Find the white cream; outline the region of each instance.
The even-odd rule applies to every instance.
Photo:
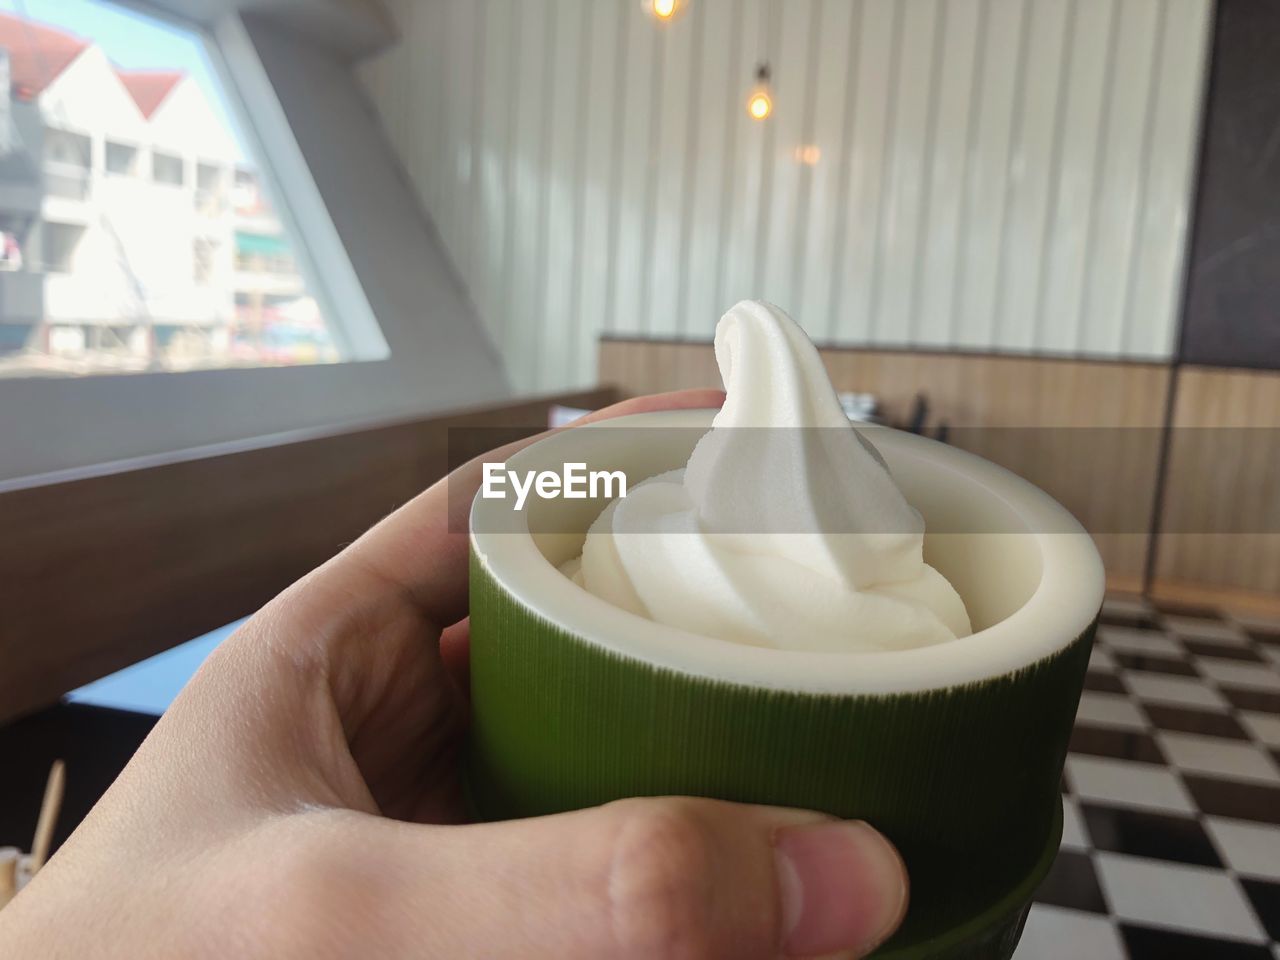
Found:
[[[717,326],[714,349],[728,396],[710,431],[699,441],[685,468],[647,479],[607,507],[589,529],[582,555],[562,568],[580,586],[621,608],[660,623],[720,639],[761,646],[814,651],[875,651],[927,646],[970,634],[970,621],[958,593],[923,558],[924,519],[905,500],[873,445],[848,423],[815,348],[795,322],[772,305],[744,300],[726,313]]]

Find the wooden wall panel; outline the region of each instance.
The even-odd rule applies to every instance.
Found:
[[[593,348],[599,333],[676,338],[708,337],[721,312],[741,298],[767,298],[793,313],[816,341],[1142,359],[1168,358],[1174,339],[1211,0],[697,0],[671,24],[656,23],[636,0],[385,0],[401,31],[402,42],[359,68],[371,101],[520,390],[549,390],[594,382]],[[775,111],[765,124],[748,119],[744,107],[757,63],[772,66]]]
[[[821,353],[837,390],[876,393],[889,420],[904,422],[919,391],[928,394],[931,423],[948,422],[955,442],[1016,471],[1055,495],[1094,532],[1115,589],[1136,590],[1141,587],[1149,540],[1146,533],[1152,513],[1169,371],[1161,365],[916,352],[868,351],[824,347]],[[711,344],[609,339],[600,342],[600,378],[627,395],[698,386],[721,385]],[[1046,428],[1039,439],[1020,428]]]
[[[951,353],[867,350],[823,346],[820,351],[836,390],[876,393],[890,418],[905,418],[917,393],[926,392],[938,417],[957,427],[1067,427],[1126,426],[1159,427],[1163,420],[1168,371],[1163,365]],[[711,343],[607,338],[599,344],[599,379],[629,395],[698,386],[721,386]]]
[[[448,432],[451,427],[543,427],[552,398],[542,397],[495,408],[398,423],[387,426],[0,493],[0,709],[0,721],[53,701],[66,691],[252,612],[298,577],[330,557],[367,528],[443,475],[449,461]],[[568,405],[594,407],[610,403],[615,392],[599,389],[560,398]]]
[[[1164,590],[1192,585],[1260,592],[1280,599],[1280,373],[1186,367],[1179,370],[1167,484],[1163,505],[1155,575]]]

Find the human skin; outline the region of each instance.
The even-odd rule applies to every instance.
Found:
[[[459,756],[467,721],[467,541],[461,516],[482,476],[478,459],[433,486],[271,601],[216,650],[167,711],[120,776],[54,858],[0,915],[0,955],[27,958],[442,958],[638,958],[760,958],[865,955],[896,929],[906,909],[907,879],[901,860],[889,842],[863,822],[840,822],[820,813],[679,797],[629,799],[582,811],[516,821],[465,824]],[[589,420],[659,409],[717,406],[723,393],[685,391],[621,402]],[[485,455],[490,461],[507,457],[526,441]]]

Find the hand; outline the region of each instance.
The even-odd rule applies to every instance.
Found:
[[[732,960],[819,955],[863,956],[896,928],[906,908],[906,876],[896,850],[872,828],[811,812],[684,798],[632,799],[565,815],[463,826],[458,757],[466,723],[467,539],[450,529],[448,487],[461,485],[467,503],[481,476],[478,460],[440,481],[268,604],[219,647],[180,695],[100,802],[37,878],[0,915],[0,953],[7,957],[360,958],[728,958]],[[719,392],[691,391],[619,403],[593,418],[666,408],[718,405]],[[520,443],[488,456],[505,459]]]

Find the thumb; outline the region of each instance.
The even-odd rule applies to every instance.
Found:
[[[548,958],[739,958],[747,960],[826,955],[862,957],[895,931],[907,908],[907,877],[895,847],[866,823],[838,821],[813,812],[686,798],[642,798],[557,816],[456,827],[430,827],[381,821],[401,836],[389,842],[397,861],[412,860],[401,888],[418,909],[395,912],[398,917],[421,916],[424,928],[410,933],[418,945],[435,942],[445,949],[441,956]]]

